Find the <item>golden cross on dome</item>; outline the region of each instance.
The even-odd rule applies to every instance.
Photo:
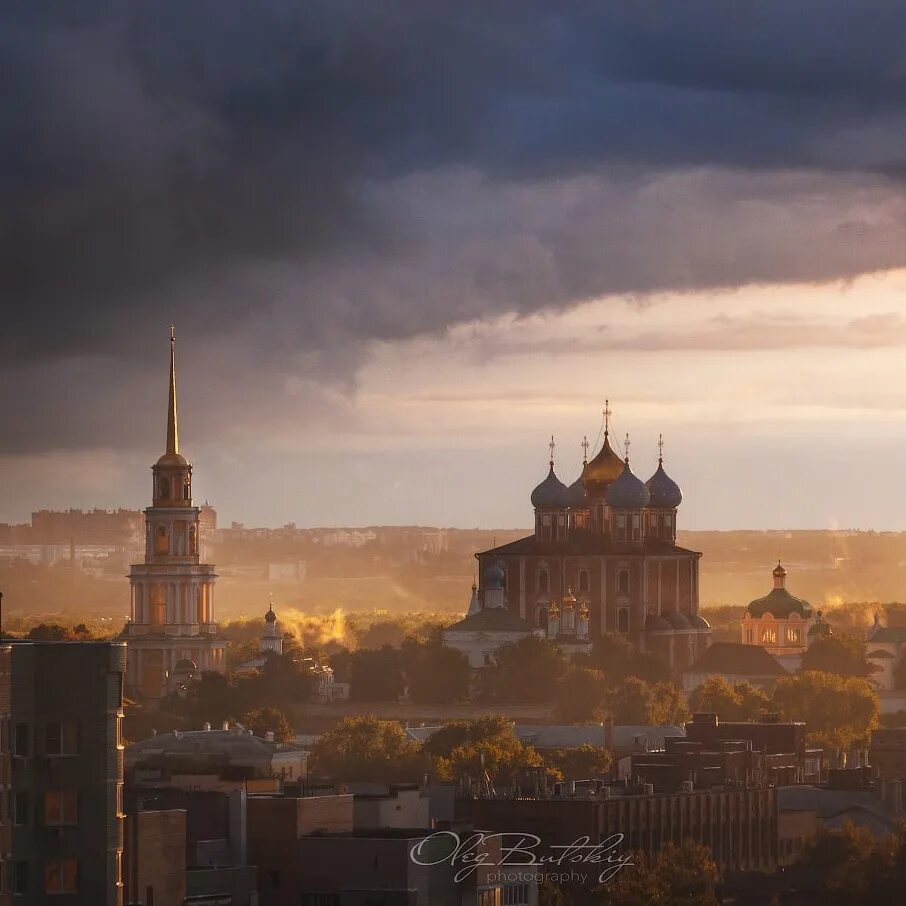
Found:
[[[629,460],[630,438],[628,431],[625,436],[624,447],[624,456],[627,464]]]
[[[663,447],[664,445],[662,432],[659,436],[658,444],[659,454],[659,464],[662,464],[663,460]]]
[[[590,445],[586,434],[583,438],[581,445],[583,449],[583,465],[586,465],[588,460],[588,450]]]
[[[612,413],[609,403],[609,398],[605,402],[605,406],[603,411],[604,423],[604,430],[605,438],[607,438],[609,431],[609,420]]]
[[[554,437],[555,436],[551,435],[551,440],[549,444],[550,454],[550,464],[552,468],[554,464],[554,458],[555,444]]]

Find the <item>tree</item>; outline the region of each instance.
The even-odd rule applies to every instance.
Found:
[[[634,676],[628,676],[623,682],[609,690],[607,697],[607,709],[613,723],[627,725],[656,725],[679,724],[688,719],[689,711],[681,689],[672,683],[650,684]]]
[[[418,744],[407,736],[398,722],[364,716],[343,719],[331,730],[321,736],[313,746],[309,763],[310,773],[332,778],[338,781],[371,781],[383,783],[420,780],[428,765],[428,760],[422,753]]]
[[[268,732],[273,732],[276,742],[291,742],[295,736],[289,720],[284,712],[274,707],[265,707],[251,710],[244,715],[240,721],[245,727],[252,730],[254,735],[261,738],[265,738]]]
[[[634,676],[651,683],[666,682],[672,680],[669,665],[650,653],[639,653],[625,636],[613,633],[607,633],[595,639],[591,654],[586,657],[578,656],[573,661],[578,666],[585,666],[601,671],[611,685],[616,684],[628,676]]]
[[[571,723],[582,723],[601,719],[605,709],[608,684],[603,672],[585,667],[569,667],[559,681],[556,689],[555,708],[558,719]]]
[[[588,744],[583,744],[576,747],[556,749],[545,754],[545,762],[561,774],[565,779],[576,780],[609,776],[613,761],[611,753],[608,749]]]
[[[717,906],[718,902],[714,892],[719,873],[708,848],[688,840],[678,846],[669,842],[659,853],[633,853],[632,863],[620,870],[612,880],[599,889],[599,903],[609,906],[647,906],[652,903],[667,906]]]
[[[878,695],[866,679],[852,677],[846,678],[832,673],[810,671],[778,678],[773,695],[774,704],[785,719],[806,722],[809,741],[816,745],[845,750],[857,743],[867,745],[871,729],[878,727],[880,706]]]
[[[765,711],[770,709],[771,703],[767,693],[746,681],[731,686],[722,676],[711,676],[691,694],[689,704],[692,711],[709,712],[715,713],[721,721],[745,721],[756,720]]]
[[[540,884],[538,890],[538,906],[572,906],[573,900],[568,894],[565,894],[559,886],[545,877]]]
[[[530,635],[514,643],[503,646],[498,653],[496,666],[492,669],[494,694],[497,699],[506,702],[528,702],[532,703],[551,701],[555,695],[557,682],[566,669],[566,662],[560,650],[549,640]]]
[[[438,642],[425,645],[418,645],[410,652],[409,663],[407,670],[409,693],[413,701],[420,703],[451,703],[468,698],[471,673],[468,658],[459,651],[446,647]]]
[[[802,655],[801,672],[812,671],[832,673],[843,676],[868,677],[876,668],[865,659],[866,650],[864,641],[856,636],[841,633],[822,637],[815,640]]]
[[[67,641],[73,638],[72,634],[68,628],[58,624],[50,624],[40,623],[29,630],[25,636],[26,639],[38,641]]]
[[[524,745],[517,737],[512,723],[503,718],[487,716],[473,721],[454,721],[446,724],[425,742],[423,751],[434,758],[435,774],[442,779],[455,780],[462,776],[481,777],[485,770],[494,782],[509,783],[521,769],[542,766],[542,759],[533,747]]]
[[[349,694],[352,700],[361,702],[380,701],[395,701],[402,695],[405,685],[400,651],[386,645],[376,650],[360,650],[351,653],[350,660],[351,689]]]
[[[841,829],[821,829],[809,842],[801,856],[801,863],[813,869],[820,882],[820,891],[828,902],[850,905],[900,902],[902,898],[903,885],[906,880],[906,847],[902,830],[896,835],[876,837],[868,827],[855,827],[848,821]]]
[[[423,743],[423,752],[432,757],[449,757],[455,748],[468,744],[515,738],[513,722],[502,717],[489,715],[473,720],[459,720],[446,722]]]

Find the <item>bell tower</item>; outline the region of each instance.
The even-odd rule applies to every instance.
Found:
[[[145,554],[143,563],[133,565],[129,578],[132,592],[131,615],[123,634],[127,641],[127,681],[133,690],[151,699],[161,698],[171,687],[174,672],[181,661],[191,662],[197,671],[225,671],[225,640],[219,638],[213,610],[214,568],[199,561],[199,508],[192,503],[192,466],[179,450],[175,342],[175,331],[170,328],[169,387],[165,450],[152,467],[152,503],[145,511]]]

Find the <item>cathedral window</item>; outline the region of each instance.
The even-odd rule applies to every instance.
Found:
[[[776,644],[776,631],[773,627],[763,629],[761,639],[762,644]]]
[[[170,485],[169,480],[165,477],[160,477],[158,480],[158,495],[160,499],[165,500],[169,498],[170,494]]]
[[[800,630],[797,628],[788,628],[786,634],[788,642],[794,644],[799,644],[800,640]]]
[[[588,593],[590,590],[590,572],[586,569],[580,569],[578,572],[578,591],[581,593]]]
[[[547,594],[550,588],[549,573],[548,569],[541,569],[538,571],[537,584],[537,591],[542,594]]]
[[[628,569],[621,569],[618,573],[617,579],[618,591],[621,594],[629,594],[630,590],[630,575]]]
[[[536,626],[547,629],[549,621],[548,607],[542,605],[536,606]]]
[[[619,633],[629,633],[630,624],[629,607],[622,607],[618,609],[617,618],[617,628]]]

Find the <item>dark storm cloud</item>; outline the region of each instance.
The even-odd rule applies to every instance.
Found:
[[[228,394],[256,375],[259,397],[280,398],[283,378],[304,365],[319,374],[347,378],[361,343],[434,331],[464,319],[569,305],[586,296],[791,279],[824,280],[906,263],[903,208],[885,199],[901,197],[906,60],[901,44],[906,14],[901,4],[860,2],[734,3],[363,2],[266,0],[249,4],[205,1],[110,2],[7,4],[1,31],[0,264],[7,323],[1,341],[7,387],[28,377],[41,404],[26,423],[21,394],[4,402],[4,417],[25,428],[4,442],[7,450],[98,443],[67,394],[86,388],[90,398],[119,407],[147,373],[150,343],[167,319],[203,342]],[[123,424],[117,441],[141,428]]]

